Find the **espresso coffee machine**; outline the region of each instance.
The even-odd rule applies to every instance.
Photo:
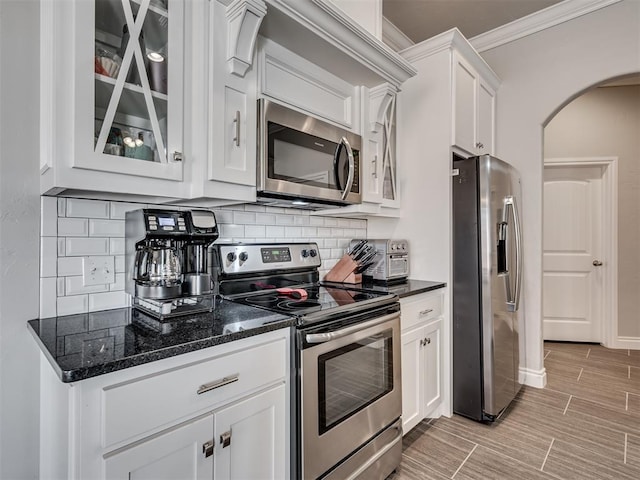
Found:
[[[210,311],[213,305],[212,282],[208,261],[208,248],[218,237],[218,227],[213,212],[208,210],[185,210],[141,209],[125,213],[125,291],[131,295],[133,306],[158,318],[170,317],[200,311]]]

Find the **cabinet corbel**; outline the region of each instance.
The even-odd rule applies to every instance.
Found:
[[[243,78],[251,65],[259,28],[262,21],[267,11],[266,4],[260,0],[236,0],[229,4],[226,9],[226,17],[228,24],[228,30],[227,61],[229,72]]]

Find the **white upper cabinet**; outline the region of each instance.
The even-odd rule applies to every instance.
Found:
[[[471,154],[494,154],[494,147],[496,80],[490,71],[483,76],[461,52],[456,50],[452,57],[453,117],[452,144]]]
[[[386,83],[368,90],[368,118],[364,128],[365,146],[363,157],[363,201],[366,202],[379,204],[386,207],[399,207],[399,197],[397,177],[396,148],[396,107],[397,89]]]
[[[87,191],[178,198],[184,197],[183,172],[183,139],[184,91],[183,87],[184,3],[176,0],[97,0],[69,2],[42,2],[41,81],[42,114],[41,119],[42,152],[41,161],[41,193],[59,193],[67,191]]]

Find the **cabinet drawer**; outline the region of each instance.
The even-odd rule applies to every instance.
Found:
[[[139,435],[156,430],[187,418],[193,414],[239,397],[259,387],[284,378],[286,373],[287,359],[286,341],[281,340],[257,346],[132,381],[107,387],[103,391],[103,447],[107,448],[113,445]]]
[[[410,327],[427,321],[436,318],[442,314],[442,309],[443,297],[441,293],[425,294],[401,299],[401,329],[403,330]]]

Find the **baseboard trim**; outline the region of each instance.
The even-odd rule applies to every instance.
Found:
[[[539,370],[535,370],[524,368],[519,368],[519,380],[521,384],[537,388],[545,388],[547,381],[547,376],[545,368]]]
[[[616,339],[612,348],[623,349],[640,350],[640,337],[634,337],[618,336]]]

